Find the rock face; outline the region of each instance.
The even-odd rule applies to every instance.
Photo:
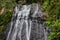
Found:
[[[44,14],[41,10],[41,6],[38,4],[32,4],[30,5],[18,5],[15,7],[13,17],[10,23],[10,29],[8,33],[8,35],[6,39],[7,40],[48,40],[48,32],[49,30],[47,26],[44,26],[45,22],[44,24],[44,17],[43,19]]]

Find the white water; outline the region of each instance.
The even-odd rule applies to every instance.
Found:
[[[14,12],[13,17],[10,24],[11,24],[9,32],[6,40],[48,40],[47,36],[48,38],[47,34],[49,33],[45,30],[44,24],[44,22],[43,20],[43,24],[37,22],[39,21],[37,19],[33,19],[35,18],[42,17],[38,15],[43,15],[43,14],[40,8],[40,5],[36,4],[31,4],[33,5],[25,5],[21,6],[17,5],[14,10],[15,10],[15,14]],[[31,17],[32,17],[32,18],[31,19]]]

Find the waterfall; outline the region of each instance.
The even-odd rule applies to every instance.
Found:
[[[6,40],[48,40],[48,31],[47,33],[45,26],[44,28],[44,24],[45,24],[43,20],[45,19],[41,20],[41,18],[42,18],[44,14],[41,9],[41,6],[38,4],[32,4],[30,5],[17,5],[14,10],[14,13],[12,19],[10,23],[10,29],[7,36]],[[37,20],[40,19],[39,21]]]

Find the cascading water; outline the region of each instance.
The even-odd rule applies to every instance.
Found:
[[[48,40],[48,31],[47,33],[46,28],[48,30],[47,26],[45,29],[44,25],[44,21],[42,20],[41,19],[42,15],[43,17],[43,11],[42,13],[40,5],[36,4],[31,4],[33,5],[17,5],[14,10],[15,11],[13,15],[13,17],[10,24],[11,24],[10,27],[10,31],[9,29],[8,35],[6,40]],[[39,21],[37,20],[40,19]]]

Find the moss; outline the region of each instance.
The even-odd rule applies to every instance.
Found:
[[[0,32],[4,31],[8,23],[11,19],[13,13],[8,11],[9,12],[3,13],[5,14],[0,15]]]

